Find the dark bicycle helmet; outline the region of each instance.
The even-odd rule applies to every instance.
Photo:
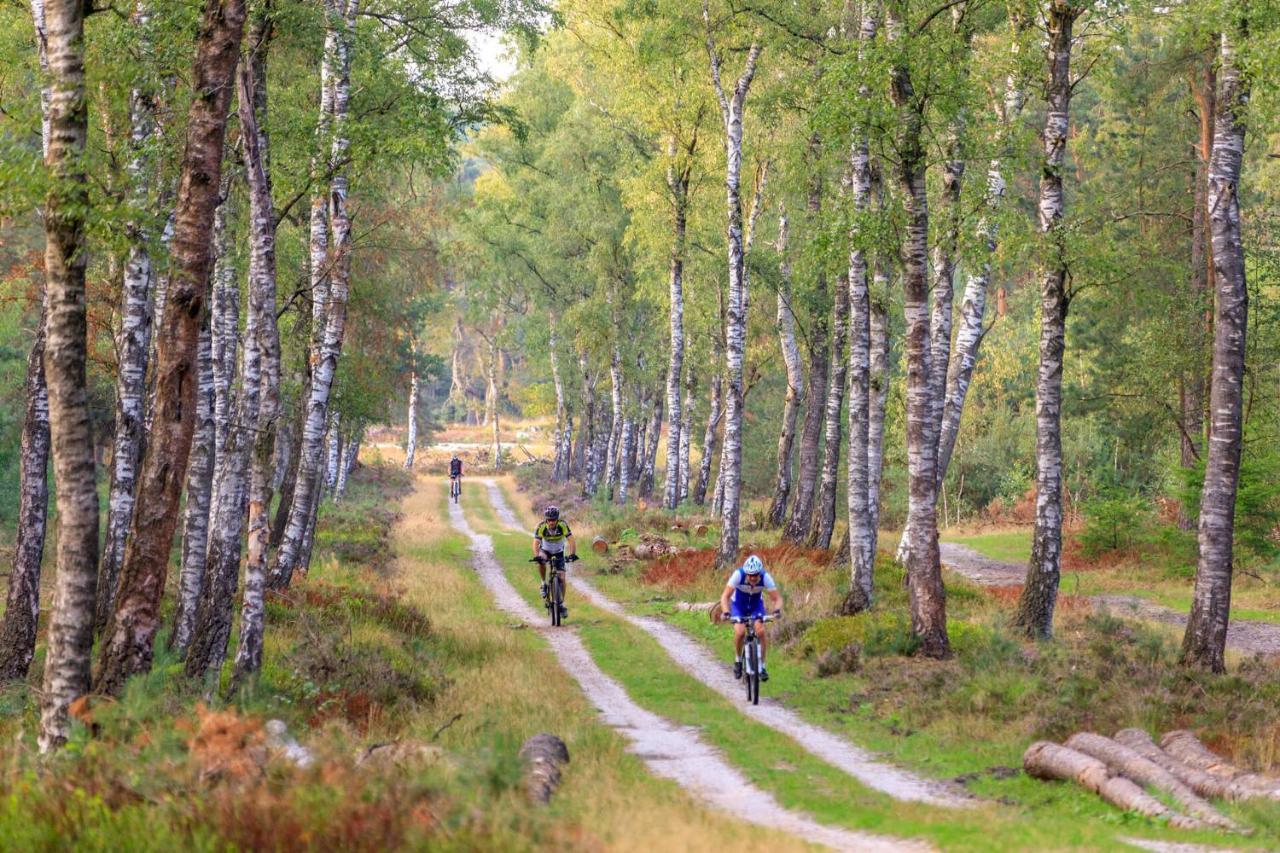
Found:
[[[558,507],[554,505],[549,505],[544,512],[545,519],[549,521],[555,521],[559,519],[560,512]]]

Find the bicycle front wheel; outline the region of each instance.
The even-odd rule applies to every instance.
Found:
[[[759,698],[759,658],[757,641],[753,638],[746,643],[745,654],[747,661],[745,677],[747,696],[747,701],[752,704],[758,704]]]
[[[553,626],[560,626],[562,623],[561,611],[564,599],[564,580],[561,574],[558,572],[553,575],[551,593],[552,609],[552,622]]]

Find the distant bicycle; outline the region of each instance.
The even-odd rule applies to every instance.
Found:
[[[733,624],[746,624],[746,634],[743,646],[743,680],[746,686],[747,701],[751,704],[758,705],[759,701],[760,669],[760,642],[755,630],[755,621],[766,622],[776,620],[780,614],[776,611],[770,614],[742,617],[729,616],[728,620]]]
[[[577,555],[565,555],[562,551],[550,555],[545,558],[533,558],[529,562],[544,562],[548,565],[549,573],[547,595],[544,603],[551,615],[551,623],[553,627],[561,626],[568,612],[564,605],[566,584],[566,576],[565,563],[578,560]]]
[[[461,486],[460,485],[460,477],[451,477],[450,482],[450,496],[454,503],[458,502],[460,495]]]

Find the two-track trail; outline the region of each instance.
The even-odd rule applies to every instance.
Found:
[[[963,808],[973,802],[971,798],[955,792],[942,783],[921,777],[878,760],[866,751],[838,735],[804,720],[776,700],[766,698],[758,705],[738,705],[740,711],[758,722],[786,735],[809,753],[854,778],[869,788],[882,792],[896,799]],[[633,615],[593,586],[579,574],[574,576],[570,586],[593,605],[623,619],[653,637],[677,665],[717,693],[737,703],[741,690],[725,663],[718,660],[697,642],[679,629],[659,619]],[[495,515],[508,528],[527,532],[508,504],[498,484],[491,480],[484,480]]]
[[[604,721],[630,739],[633,750],[655,775],[672,780],[705,802],[739,818],[779,830],[811,842],[842,850],[889,851],[928,849],[916,843],[822,825],[808,817],[782,807],[770,794],[753,785],[690,728],[678,726],[636,704],[619,684],[599,668],[578,636],[571,630],[561,628],[542,632],[556,658],[598,709]],[[491,537],[473,530],[459,504],[449,502],[450,524],[469,539],[475,572],[500,609],[533,628],[545,625],[544,617],[524,601],[506,577],[497,560]]]

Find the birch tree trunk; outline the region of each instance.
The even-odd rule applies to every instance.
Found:
[[[680,482],[681,450],[685,441],[681,397],[684,353],[684,317],[683,276],[686,241],[688,192],[691,166],[686,164],[678,171],[673,163],[667,168],[667,184],[672,195],[673,211],[673,230],[669,280],[669,305],[670,339],[666,392],[666,401],[668,425],[666,471],[663,506],[673,511],[682,499]]]
[[[958,434],[965,401],[977,360],[979,348],[985,335],[984,323],[987,293],[991,278],[991,263],[999,244],[998,228],[1006,187],[1001,159],[993,157],[988,166],[984,213],[978,224],[977,233],[981,256],[968,275],[962,300],[960,328],[955,337],[955,352],[948,369],[938,454],[938,480],[940,486],[947,473]],[[1001,133],[1006,139],[1021,113],[1025,100],[1021,78],[1016,74],[1010,74],[999,115]],[[1014,15],[1014,30],[1019,33],[1029,24],[1024,16]],[[1002,147],[1008,147],[1008,142],[1002,139]]]
[[[334,491],[334,502],[339,502],[345,494],[348,480],[358,454],[365,426],[361,425],[355,430],[348,434],[342,444],[342,452],[338,467],[337,480]]]
[[[904,538],[907,542],[905,560],[913,633],[919,638],[921,654],[941,659],[950,655],[945,616],[945,595],[940,568],[936,507],[936,443],[931,442],[930,422],[934,411],[931,399],[931,348],[928,267],[928,215],[926,181],[927,160],[923,143],[924,103],[916,93],[909,67],[899,62],[892,67],[890,92],[897,115],[899,161],[897,168],[907,220],[902,254],[907,368],[907,439],[909,494],[908,518]],[[887,20],[890,41],[901,40],[903,24],[893,5]]]
[[[29,354],[25,381],[26,403],[20,448],[21,474],[17,534],[5,608],[0,620],[0,682],[25,679],[35,652],[39,601],[41,565],[44,551],[48,502],[47,472],[50,446],[49,402],[43,363],[46,339],[44,297],[42,292],[42,306],[32,347]]]
[[[286,529],[268,580],[268,588],[287,588],[296,569],[306,571],[308,564],[304,557],[304,544],[313,515],[317,508],[322,481],[324,433],[328,422],[329,400],[344,338],[350,282],[351,227],[347,206],[346,154],[349,144],[346,127],[350,93],[350,65],[358,0],[326,0],[326,50],[322,70],[321,124],[333,127],[327,170],[332,174],[326,192],[318,192],[312,201],[311,257],[314,298],[318,301],[312,317],[319,330],[313,342],[311,380],[305,400],[305,423],[301,433],[297,482]],[[316,209],[327,209],[331,240],[323,240],[325,218]]]
[[[341,412],[331,409],[329,417],[329,427],[326,434],[325,445],[326,460],[325,473],[323,480],[326,490],[331,493],[336,486],[337,474],[341,451]]]
[[[404,442],[404,467],[413,467],[413,459],[417,454],[417,395],[420,391],[417,387],[417,368],[413,368],[408,379],[408,410],[403,419],[408,421],[408,434]],[[416,355],[417,346],[412,348]]]
[[[634,421],[629,417],[624,417],[622,424],[619,441],[616,501],[623,506],[627,503],[631,481],[632,466],[631,461],[635,448]]]
[[[745,274],[740,186],[744,104],[762,48],[758,42],[751,45],[744,67],[730,95],[726,95],[721,82],[720,63],[708,23],[707,48],[710,58],[712,74],[725,128],[727,237],[729,285],[726,337],[726,412],[724,446],[721,456],[721,469],[724,485],[722,518],[723,522],[718,562],[724,568],[737,562],[741,493],[741,477],[743,394],[743,370],[749,297]],[[709,14],[704,5],[704,18]]]
[[[50,449],[49,400],[44,368],[47,321],[47,295],[42,288],[38,324],[27,363],[25,390],[26,407],[20,442],[20,475],[18,521],[13,564],[4,614],[0,618],[0,682],[25,678],[34,655],[39,604],[39,589],[48,514],[48,468]],[[32,0],[31,5],[42,83],[40,92],[42,129],[42,152],[47,158],[50,142],[50,107],[52,93],[47,81],[49,68],[44,0]]]
[[[556,312],[552,311],[549,316],[549,358],[552,371],[553,385],[556,397],[556,426],[554,438],[552,481],[557,482],[567,481],[569,477],[571,438],[567,431],[567,408],[563,380],[560,372],[558,331],[556,317]]]
[[[186,498],[182,544],[182,556],[173,629],[170,635],[170,645],[184,658],[193,632],[206,565],[208,546],[208,531],[215,465],[214,432],[214,399],[210,321],[206,312],[199,335],[197,358],[198,383],[196,421],[186,485]]]
[[[716,455],[719,423],[723,415],[722,392],[723,381],[719,371],[715,371],[711,377],[710,390],[710,410],[703,438],[699,472],[693,494],[693,500],[698,505],[705,505],[707,489],[710,479],[712,461]]]
[[[867,544],[867,563],[873,564],[877,551],[880,510],[880,494],[883,463],[883,447],[886,405],[890,381],[888,311],[880,299],[887,299],[890,281],[882,262],[875,271],[876,292],[871,298],[870,407],[868,418],[868,494],[867,513],[869,518],[870,540]]]
[[[99,574],[95,632],[104,629],[114,604],[125,540],[133,510],[138,465],[142,450],[147,367],[152,327],[154,273],[149,249],[150,233],[143,221],[133,221],[127,227],[130,243],[123,278],[120,313],[121,323],[115,337],[117,368],[115,396],[115,423],[105,539]],[[147,148],[155,129],[153,92],[135,87],[130,94],[131,127],[130,132],[131,157],[127,169],[132,203],[142,210],[147,206],[148,187],[157,177]],[[150,13],[144,1],[137,4],[130,25],[143,31],[144,44],[149,42]]]
[[[233,686],[256,674],[261,669],[264,621],[264,594],[270,534],[269,508],[272,499],[277,429],[280,412],[281,353],[277,320],[275,235],[276,215],[271,193],[266,60],[272,24],[264,11],[255,17],[250,33],[250,47],[242,61],[239,92],[244,161],[250,201],[250,251],[249,274],[252,303],[258,312],[258,338],[261,368],[259,406],[248,497],[247,554],[238,647],[233,672]]]
[[[656,394],[651,408],[649,421],[645,431],[646,436],[639,479],[639,497],[644,498],[652,497],[656,483],[656,466],[658,449],[661,438],[661,429],[664,412],[663,399]]]
[[[808,338],[809,370],[799,448],[799,462],[796,480],[796,494],[782,536],[783,540],[798,543],[807,536],[811,525],[820,461],[823,451],[823,432],[827,399],[826,394],[830,367],[829,354],[829,328],[826,310],[828,295],[825,273],[819,269],[815,278],[814,297],[817,309],[813,317]],[[813,231],[818,227],[821,214],[823,186],[820,163],[820,141],[816,135],[809,140],[808,158],[810,175],[807,197],[808,225]]]
[[[821,477],[812,528],[807,542],[810,547],[825,549],[829,548],[835,521],[842,426],[841,421],[848,370],[846,347],[849,335],[850,294],[846,275],[839,277],[834,303],[831,367],[826,395],[826,406],[823,443],[825,448]]]
[[[1199,554],[1193,598],[1183,644],[1183,663],[1216,672],[1224,672],[1233,564],[1234,515],[1242,442],[1242,392],[1245,367],[1248,300],[1238,192],[1245,140],[1244,112],[1251,92],[1236,60],[1238,41],[1246,30],[1242,5],[1232,4],[1234,31],[1223,31],[1220,44],[1220,64],[1213,148],[1208,177],[1208,206],[1212,244],[1213,278],[1217,295],[1214,326],[1213,369],[1210,388],[1210,436],[1198,529]]]
[[[194,371],[202,310],[207,292],[211,260],[208,239],[218,199],[226,118],[245,16],[243,0],[206,0],[196,43],[193,89],[198,93],[189,110],[186,142],[178,193],[167,308],[158,335],[155,418],[142,461],[137,504],[126,548],[116,608],[105,632],[94,687],[99,692],[118,694],[128,676],[149,670],[168,564],[195,423],[196,383],[189,381]]]
[[[873,402],[872,371],[872,305],[862,219],[866,214],[871,199],[872,171],[866,128],[857,127],[850,155],[849,194],[854,216],[848,267],[849,339],[849,443],[847,467],[847,539],[850,564],[850,589],[841,608],[842,613],[857,613],[869,607],[873,599],[875,543],[876,533],[871,506],[872,496],[879,487],[871,481],[871,431]],[[875,4],[863,3],[859,30],[859,57],[863,58],[878,29]],[[859,100],[864,101],[870,96],[866,85],[859,88]]]
[[[308,373],[300,377],[301,391],[297,400],[294,404],[293,421],[289,431],[292,446],[286,464],[280,488],[280,500],[271,528],[271,539],[269,544],[271,548],[278,548],[283,540],[291,512],[295,494],[302,447],[302,435],[305,428],[307,412],[305,402],[309,396],[310,377]]]
[[[222,177],[220,195],[222,199],[215,212],[213,236],[214,265],[212,279],[210,326],[214,392],[215,457],[221,467],[236,407],[236,381],[237,359],[240,347],[239,286],[233,251],[233,185],[232,174],[229,169]]]
[[[230,639],[234,602],[242,554],[242,542],[247,509],[249,468],[257,432],[261,386],[263,291],[260,270],[255,270],[257,287],[249,291],[244,343],[240,366],[237,406],[222,447],[217,453],[211,509],[209,542],[194,630],[185,663],[186,674],[193,679],[209,678],[216,684]],[[274,296],[272,292],[270,302],[274,314]]]
[[[792,305],[792,278],[789,254],[789,231],[785,205],[780,202],[777,247],[780,258],[780,282],[777,300],[777,322],[780,344],[787,377],[787,388],[785,397],[781,430],[778,445],[774,493],[767,516],[770,525],[781,526],[785,520],[792,485],[793,451],[798,416],[803,394],[804,371],[800,353],[796,338],[796,323]]]
[[[492,465],[495,470],[500,468],[502,451],[500,440],[500,432],[498,416],[498,387],[497,376],[499,356],[496,335],[489,343],[489,357],[487,363],[487,369],[488,395],[491,400],[490,409],[487,415],[487,419],[492,431],[492,442],[491,447]]]
[[[691,454],[693,411],[696,394],[696,376],[693,371],[689,371],[686,378],[679,451],[679,486],[678,503],[682,504],[689,498],[691,475]]]
[[[612,420],[605,459],[605,486],[606,496],[611,502],[615,497],[615,487],[618,481],[619,457],[622,440],[623,421],[622,410],[622,390],[621,355],[617,343],[618,337],[621,333],[620,324],[615,316],[613,321],[614,339],[610,365]]]
[[[46,164],[52,180],[44,208],[46,301],[47,311],[44,374],[47,382],[58,519],[54,604],[49,624],[38,741],[42,753],[60,747],[69,735],[68,705],[89,690],[97,568],[99,511],[86,375],[87,343],[85,222],[90,202],[83,158],[88,122],[84,62],[84,4],[67,0],[48,0],[43,11],[50,88]],[[42,22],[39,10],[35,10],[38,31]]]
[[[1046,88],[1048,107],[1043,137],[1044,154],[1039,201],[1039,220],[1045,265],[1041,285],[1041,326],[1036,404],[1036,520],[1028,571],[1014,622],[1030,637],[1050,638],[1060,575],[1062,508],[1061,398],[1066,316],[1069,299],[1066,287],[1066,236],[1060,227],[1065,211],[1063,180],[1069,125],[1069,106],[1071,94],[1070,65],[1073,25],[1081,10],[1070,0],[1051,0],[1047,13],[1049,77]]]

